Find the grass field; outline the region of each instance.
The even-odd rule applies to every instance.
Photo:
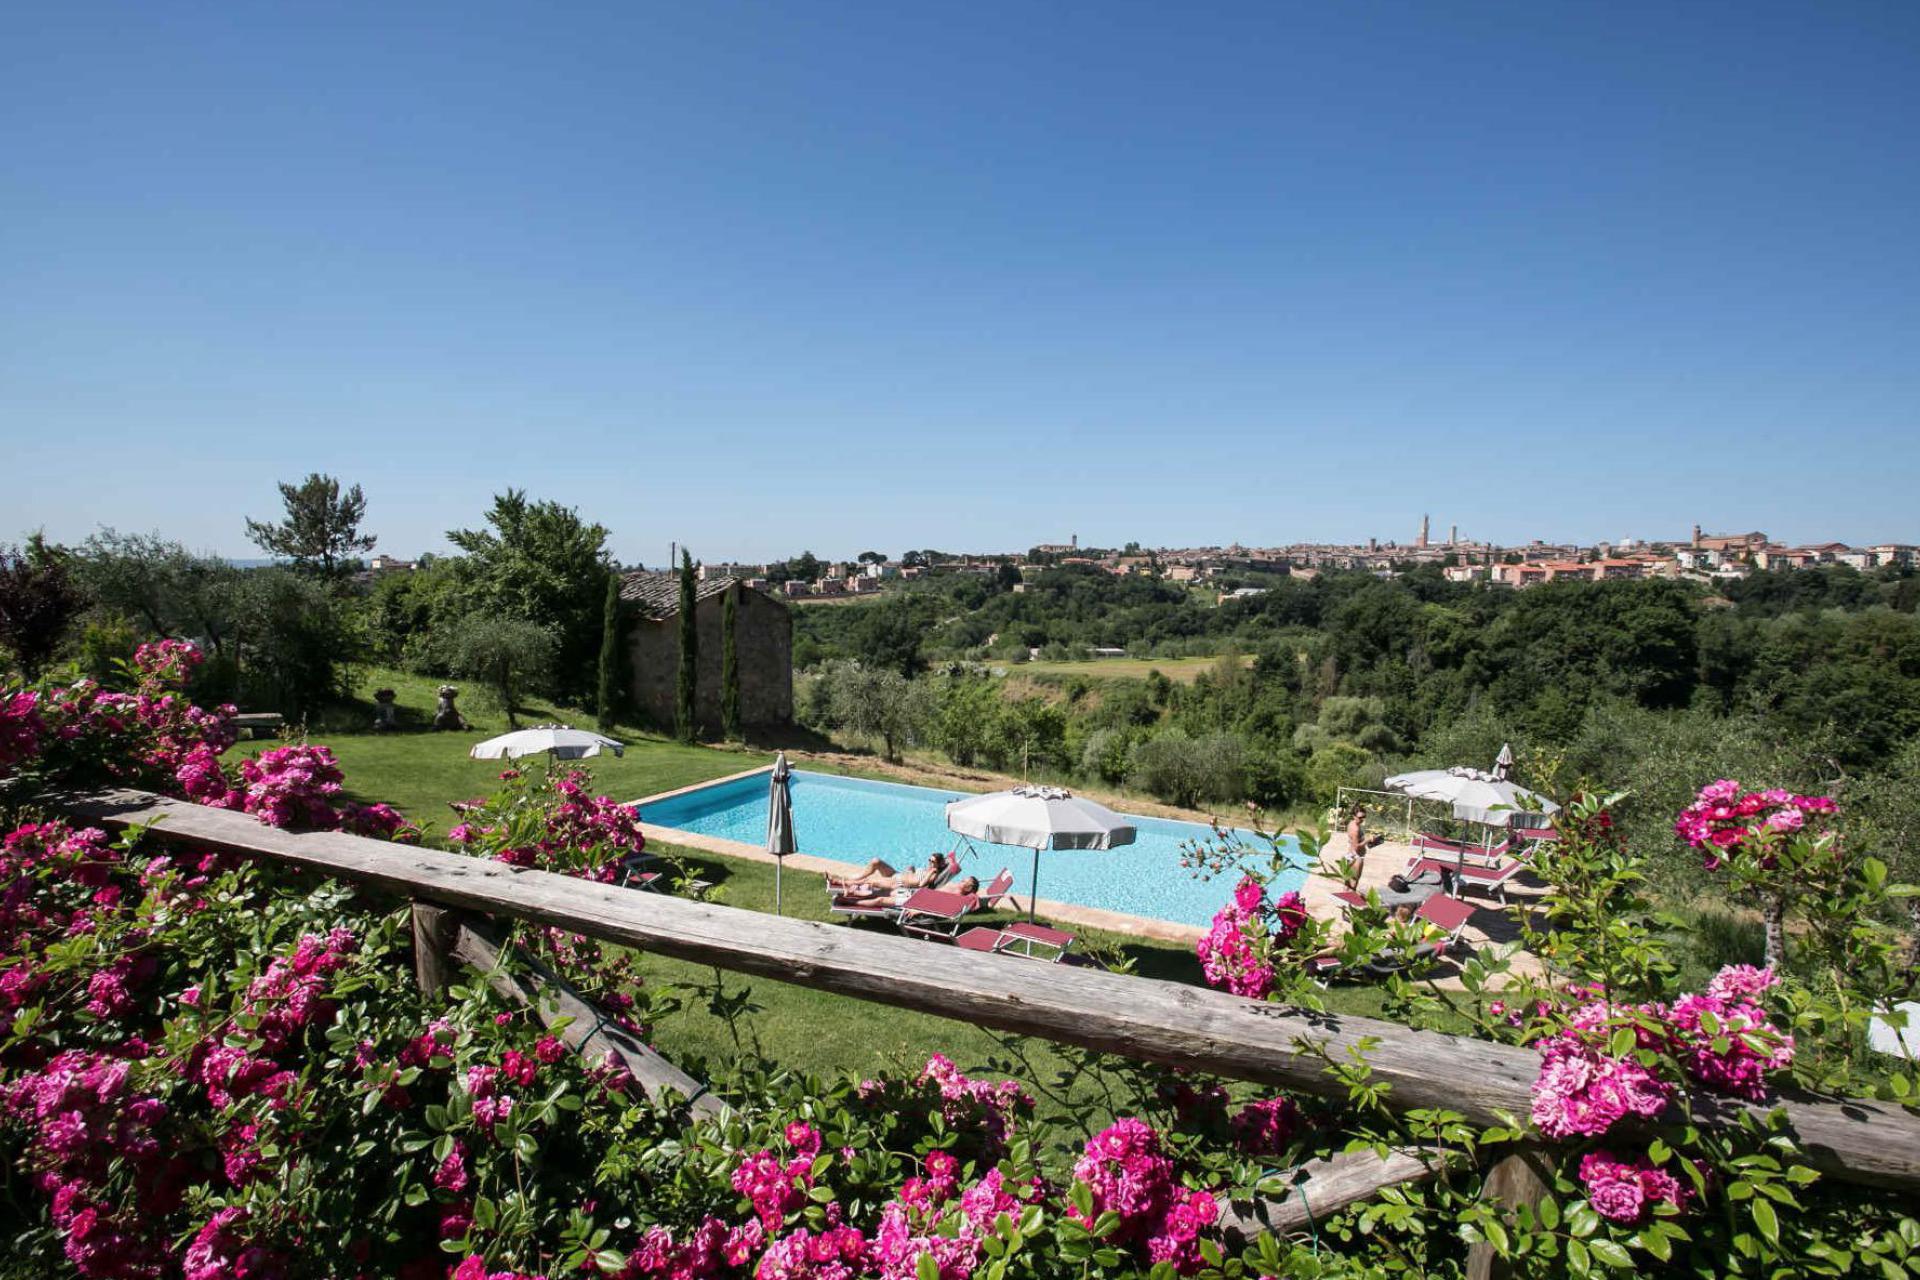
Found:
[[[1084,1071],[1048,1042],[994,1033],[969,1024],[662,958],[645,957],[640,966],[649,983],[675,997],[681,1007],[657,1024],[654,1042],[661,1051],[697,1074],[721,1074],[728,1063],[756,1054],[806,1072],[869,1074],[885,1068],[918,1068],[934,1052],[944,1052],[967,1068],[986,1068],[996,1063],[1034,1089],[1051,1115],[1087,1103],[1102,1115],[1126,1109],[1121,1076],[1104,1069]],[[505,728],[483,718],[473,735],[416,730],[384,735],[336,730],[310,735],[333,749],[357,798],[391,802],[428,827],[430,844],[450,826],[449,802],[482,796],[494,785],[501,763],[468,760],[465,751],[480,734]],[[764,762],[765,753],[692,746],[624,732],[626,756],[579,762],[595,776],[595,789],[625,799],[731,774]],[[774,905],[774,871],[764,864],[671,847],[655,849],[682,860],[696,877],[713,882],[710,899],[725,906],[770,913]],[[1197,984],[1202,980],[1191,947],[1079,929],[1080,946],[1110,963],[1127,962],[1143,976]],[[784,877],[784,915],[827,921],[825,884],[818,875],[788,871]],[[1332,1005],[1341,1012],[1378,1014],[1381,996],[1370,987],[1332,991]],[[397,688],[403,704],[419,705],[396,673],[376,671],[377,683]],[[745,1001],[742,1015],[730,1019],[719,1012],[721,996]],[[277,744],[264,740],[239,744],[235,753],[249,755]],[[331,719],[350,725],[362,711],[349,705]],[[752,930],[752,916],[741,916],[742,931]],[[430,709],[432,682],[422,682]],[[876,928],[866,923],[836,927]]]
[[[1156,670],[1175,682],[1190,683],[1201,673],[1215,668],[1221,661],[1220,656],[1165,659],[1121,658],[1056,661],[1037,660],[1018,664],[1004,664],[1009,674],[1077,676],[1113,679],[1143,679]],[[1243,655],[1234,659],[1242,666],[1252,665],[1252,656]]]

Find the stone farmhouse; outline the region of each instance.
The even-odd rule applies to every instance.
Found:
[[[697,582],[695,612],[698,641],[696,708],[702,734],[718,734],[721,724],[722,614],[726,594],[736,596],[736,637],[742,723],[749,728],[782,726],[792,723],[793,701],[791,617],[784,603],[730,575]],[[680,642],[678,574],[640,571],[623,575],[620,595],[630,613],[628,646],[635,708],[661,727],[671,728],[675,719]]]

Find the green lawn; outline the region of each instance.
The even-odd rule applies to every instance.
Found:
[[[762,979],[748,979],[665,958],[645,958],[641,969],[650,983],[673,994],[683,1006],[660,1022],[654,1041],[664,1054],[698,1073],[717,1074],[741,1055],[758,1053],[801,1070],[864,1073],[921,1065],[934,1052],[945,1052],[966,1068],[1004,1063],[1039,1095],[1049,1113],[1060,1114],[1066,1096],[1104,1108],[1125,1109],[1128,1099],[1112,1095],[1121,1077],[1104,1070],[1082,1072],[1048,1042],[997,1034],[966,1024]],[[448,803],[482,796],[490,789],[502,764],[468,760],[466,750],[480,735],[504,729],[504,719],[480,717],[477,732],[461,734],[415,729],[387,735],[343,730],[371,721],[371,702],[342,708],[328,719],[339,728],[314,732],[310,739],[333,748],[356,798],[392,802],[426,827],[434,844],[453,819]],[[622,730],[627,754],[581,762],[595,777],[595,789],[622,798],[634,798],[755,767],[767,759],[766,752],[689,746]],[[695,876],[713,882],[710,900],[749,911],[773,911],[774,870],[768,865],[667,846],[657,850],[682,859]],[[1190,947],[1078,929],[1081,947],[1111,963],[1128,960],[1141,975],[1198,984],[1201,974]],[[784,887],[785,915],[827,920],[823,879],[814,874],[787,872]],[[1371,987],[1332,991],[1332,1007],[1347,1013],[1378,1013],[1381,999]],[[432,681],[406,682],[391,672],[378,672],[379,682],[397,688],[402,704],[431,707]],[[732,1023],[712,1010],[717,977],[728,997],[747,991],[748,1013]],[[250,755],[277,744],[264,740],[241,743],[235,752]],[[839,927],[879,928],[870,922]]]
[[[1143,679],[1155,669],[1174,682],[1190,683],[1200,674],[1216,667],[1220,661],[1219,656],[1163,659],[1139,658],[1119,658],[1055,661],[1039,660],[1016,664],[993,662],[993,666],[1004,666],[1009,674],[1080,676],[1115,679]],[[1249,666],[1252,657],[1241,656],[1236,661]]]

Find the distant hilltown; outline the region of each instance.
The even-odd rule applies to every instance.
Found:
[[[1310,579],[1325,570],[1365,571],[1387,579],[1422,566],[1437,565],[1448,580],[1520,588],[1565,579],[1604,580],[1662,577],[1713,583],[1761,571],[1843,565],[1863,572],[1887,566],[1920,567],[1920,545],[1895,543],[1855,546],[1839,542],[1789,546],[1775,541],[1763,532],[1706,533],[1696,524],[1688,538],[1669,540],[1626,539],[1587,545],[1534,542],[1512,546],[1461,537],[1455,525],[1443,540],[1432,538],[1429,518],[1423,516],[1416,537],[1408,544],[1370,539],[1363,545],[1300,543],[1274,547],[1218,546],[1144,549],[1134,542],[1119,550],[1081,547],[1076,535],[1064,543],[1039,544],[1023,552],[973,552],[909,551],[895,559],[871,551],[849,561],[822,561],[808,553],[789,561],[761,563],[707,562],[697,566],[699,579],[736,578],[753,588],[791,599],[841,598],[877,594],[892,582],[955,574],[989,577],[1026,569],[1060,566],[1094,569],[1121,576],[1146,576],[1200,587],[1264,574]],[[372,576],[415,569],[421,562],[374,555],[367,565]],[[1262,587],[1243,585],[1224,588],[1222,597],[1258,594]]]

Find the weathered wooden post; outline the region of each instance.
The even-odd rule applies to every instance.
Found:
[[[437,994],[454,980],[460,965],[453,954],[459,927],[459,917],[453,909],[416,901],[412,905],[412,930],[416,981],[422,992],[430,996]]]
[[[1510,1212],[1524,1206],[1531,1212],[1535,1210],[1551,1185],[1551,1176],[1544,1152],[1539,1147],[1527,1146],[1515,1150],[1497,1162],[1487,1176],[1482,1198],[1486,1202]],[[1512,1274],[1513,1268],[1484,1240],[1470,1247],[1467,1263],[1467,1280],[1500,1280]]]

